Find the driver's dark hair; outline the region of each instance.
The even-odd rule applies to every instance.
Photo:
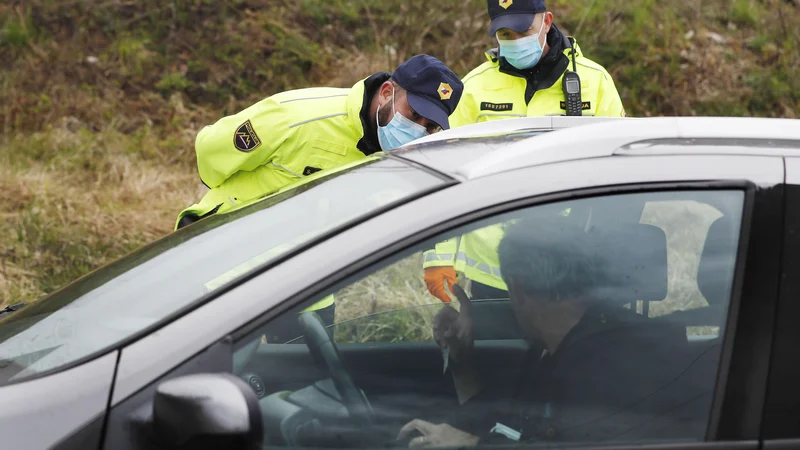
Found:
[[[525,211],[522,217],[503,224],[504,235],[498,247],[498,253],[501,273],[506,284],[511,286],[512,282],[528,295],[552,301],[558,301],[568,298],[583,298],[592,297],[592,293],[599,285],[604,277],[601,265],[597,258],[595,247],[582,228],[573,225],[563,216],[548,208],[546,212]]]

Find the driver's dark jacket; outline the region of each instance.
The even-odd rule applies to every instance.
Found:
[[[541,346],[533,345],[520,371],[518,382],[507,383],[511,388],[504,389],[504,383],[495,382],[463,406],[451,425],[481,437],[480,443],[511,443],[507,437],[490,431],[498,422],[522,433],[519,441],[580,441],[629,440],[643,436],[648,438],[677,436],[683,438],[690,436],[702,439],[710,403],[713,380],[706,380],[694,370],[690,370],[694,357],[689,353],[685,326],[644,317],[622,307],[596,307],[587,311],[579,322],[567,335],[553,354],[546,353]]]

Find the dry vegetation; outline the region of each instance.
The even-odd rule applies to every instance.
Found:
[[[493,43],[484,33],[486,20],[483,0],[410,1],[406,0],[174,0],[12,0],[0,4],[0,125],[0,304],[32,300],[134,248],[168,233],[178,211],[203,193],[195,174],[192,143],[198,128],[225,114],[231,113],[263,97],[282,90],[313,85],[347,86],[373,71],[391,68],[414,53],[425,52],[441,58],[461,75],[482,61],[482,51]],[[800,107],[800,4],[785,0],[699,0],[679,2],[608,0],[551,0],[558,25],[576,36],[587,55],[607,67],[617,82],[629,115],[740,115],[796,117]],[[409,301],[417,302],[420,286],[409,286]]]
[[[417,252],[404,259],[376,272],[336,293],[337,298],[335,336],[338,343],[410,341],[433,341],[432,329],[433,318],[442,303],[436,298],[429,294],[422,277],[422,252]]]

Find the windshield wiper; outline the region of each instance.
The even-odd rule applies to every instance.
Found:
[[[0,310],[0,318],[1,318],[18,310],[22,308],[27,305],[27,304],[23,302],[12,305],[6,306],[4,309]]]

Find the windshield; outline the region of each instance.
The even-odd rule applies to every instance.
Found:
[[[63,366],[117,344],[164,319],[231,281],[321,235],[378,209],[445,184],[445,180],[397,159],[370,158],[366,161],[325,176],[310,177],[282,192],[231,212],[210,217],[178,231],[111,264],[0,320],[0,385]]]

